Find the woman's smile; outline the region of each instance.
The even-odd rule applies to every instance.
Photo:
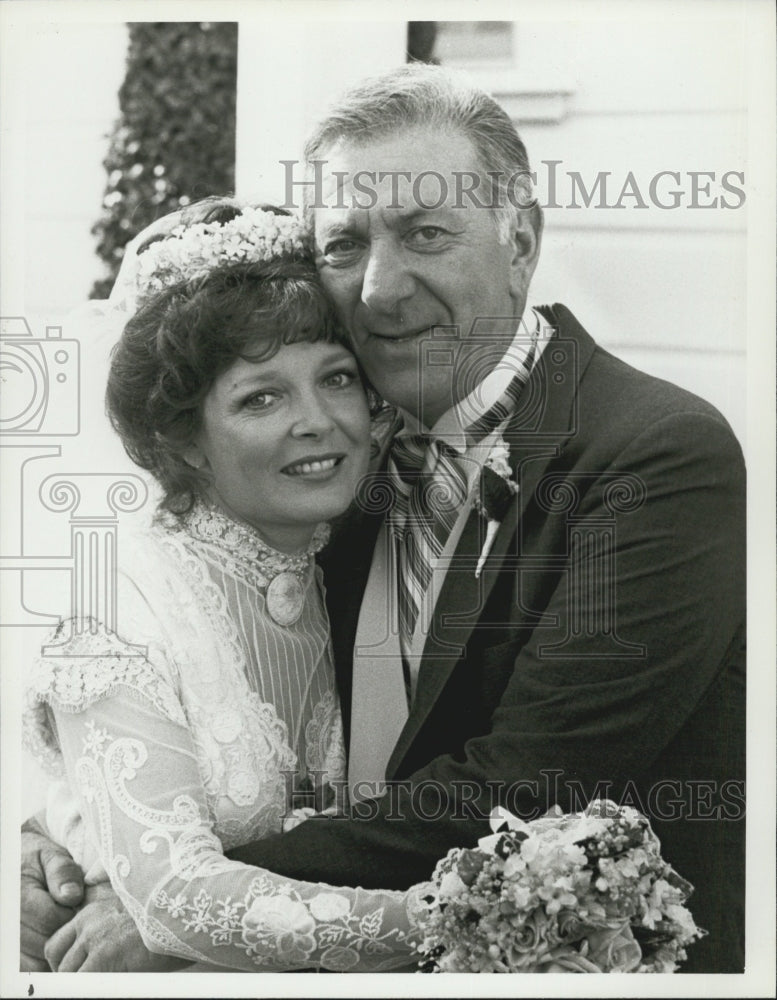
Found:
[[[326,480],[333,477],[341,467],[346,456],[342,453],[335,455],[306,457],[284,467],[281,472],[289,476],[302,477],[313,480]]]

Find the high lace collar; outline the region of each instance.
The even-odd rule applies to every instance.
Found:
[[[163,511],[157,513],[156,522],[172,532],[181,531],[218,549],[220,554],[228,556],[254,574],[259,574],[268,582],[281,573],[287,571],[302,574],[309,568],[316,553],[322,549],[329,539],[330,527],[326,522],[317,525],[310,543],[304,552],[292,555],[273,548],[261,537],[257,530],[247,524],[235,521],[222,511],[201,501],[197,501],[191,510],[182,516]]]

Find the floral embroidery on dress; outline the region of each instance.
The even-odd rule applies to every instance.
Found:
[[[105,745],[110,738],[107,729],[103,728],[98,728],[93,720],[89,720],[86,724],[86,728],[87,732],[83,739],[83,754],[98,758],[105,755]]]
[[[42,656],[38,662],[39,668],[34,671],[30,689],[33,701],[45,701],[63,711],[79,712],[92,703],[113,694],[119,686],[127,687],[151,701],[156,708],[174,721],[183,721],[184,717],[175,694],[144,657],[72,656],[59,658]]]
[[[172,929],[152,914],[125,891],[119,891],[119,895],[127,911],[140,931],[143,941],[150,950],[157,953],[175,955],[196,962],[207,963],[211,961],[211,957],[206,953],[193,947],[189,941],[182,940]]]
[[[241,965],[235,952],[252,968],[281,969],[320,967],[333,971],[374,970],[406,963],[417,941],[416,921],[402,892],[371,892],[293,881],[228,860],[209,824],[206,810],[188,793],[173,795],[168,807],[149,804],[144,796],[157,785],[147,744],[137,738],[119,737],[104,725],[84,725],[80,741],[83,751],[74,772],[85,798],[95,812],[104,854],[109,858],[112,881],[149,946],[198,961],[224,961],[232,967]],[[138,900],[139,886],[147,886],[148,897],[144,906]],[[138,831],[134,842],[125,835],[130,828]],[[118,841],[115,832],[127,828]]]
[[[380,905],[366,912],[356,912],[352,900],[353,890],[338,891],[326,886],[312,887],[310,892],[300,893],[293,882],[274,881],[265,876],[254,879],[244,900],[217,899],[202,889],[192,897],[182,891],[172,896],[162,889],[154,897],[155,906],[181,922],[186,931],[209,936],[214,945],[230,945],[245,951],[255,965],[288,969],[316,966],[335,972],[351,971],[368,959],[367,968],[380,967],[381,958],[390,959],[398,949],[412,950],[415,938],[413,924],[401,929],[387,920],[386,905]],[[386,893],[387,901],[404,899],[404,893]]]
[[[223,588],[208,569],[215,566],[221,574],[236,578],[261,594],[273,574],[289,570],[307,573],[306,587],[315,587],[313,556],[328,540],[328,524],[318,527],[305,555],[291,556],[271,550],[251,527],[234,523],[217,510],[198,503],[184,519],[165,514],[158,519],[161,541],[184,571],[212,636],[216,636],[223,668],[217,679],[214,671],[201,679],[216,696],[191,701],[185,706],[201,758],[204,780],[212,811],[218,818],[218,832],[227,847],[281,830],[294,774],[299,775],[300,761],[291,748],[290,735],[273,702],[263,701],[247,687],[246,649]],[[345,775],[345,752],[338,706],[332,683],[323,696],[323,705],[314,704],[312,719],[329,717],[330,742],[327,752],[314,758],[315,770],[326,770],[334,781]],[[238,808],[254,807],[251,817],[226,816],[223,807],[225,795]],[[308,733],[317,734],[317,725],[305,725],[303,745],[307,748]],[[328,648],[328,628],[324,617],[321,643]],[[202,541],[207,544],[207,561],[202,558]],[[305,748],[305,767],[310,767]]]
[[[309,782],[317,771],[332,783],[345,778],[345,752],[321,582],[311,553],[326,537],[322,531],[306,555],[290,557],[263,551],[251,529],[235,525],[222,515],[197,507],[187,519],[163,517],[134,544],[131,572],[119,572],[118,634],[146,648],[146,656],[120,657],[105,639],[86,632],[76,657],[44,657],[31,686],[26,738],[66,765],[71,789],[112,883],[149,948],[193,960],[246,969],[322,968],[373,971],[411,963],[416,933],[404,894],[330,887],[285,879],[226,858],[224,850],[279,832],[292,803],[295,778]],[[264,599],[267,575],[280,567],[287,572],[290,558],[306,581],[303,615],[288,628],[268,619]]]
[[[341,781],[346,771],[346,753],[342,723],[339,707],[333,692],[328,692],[326,696],[316,705],[312,717],[307,725],[305,737],[307,770],[322,775],[322,780],[329,783]]]
[[[242,940],[248,945],[249,954],[256,953],[257,964],[278,965],[289,967],[309,965],[312,954],[317,953],[317,964],[323,969],[342,972],[354,970],[368,957],[370,966],[380,967],[381,956],[390,957],[402,943],[409,947],[412,938],[411,925],[401,928],[387,918],[387,905],[404,899],[405,893],[382,893],[382,904],[363,909],[355,907],[352,891],[338,891],[327,886],[311,887],[303,895],[292,882],[280,883],[259,879],[252,888],[259,890],[242,918]]]

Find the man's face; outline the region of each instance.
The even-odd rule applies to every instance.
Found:
[[[501,344],[505,350],[516,333],[539,248],[539,216],[526,212],[516,224],[507,243],[500,242],[493,211],[471,203],[455,176],[482,175],[483,168],[469,139],[457,131],[413,127],[364,144],[341,143],[326,151],[321,206],[314,209],[317,263],[323,280],[369,379],[384,399],[417,415],[429,427],[464,394],[459,386],[472,384],[465,369],[477,370],[477,350],[487,343],[490,358]],[[481,203],[489,204],[489,196],[482,185],[477,193]],[[448,349],[430,351],[432,328],[437,328],[433,346]]]

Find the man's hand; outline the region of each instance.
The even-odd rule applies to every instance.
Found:
[[[20,971],[49,971],[44,951],[48,938],[69,921],[83,898],[83,876],[81,870],[65,849],[51,841],[36,820],[30,819],[22,825],[21,893],[21,952]]]
[[[45,947],[45,957],[52,970],[62,972],[93,971],[106,972],[173,971],[189,965],[185,960],[152,953],[145,946],[138,930],[109,884],[104,883],[87,889],[87,901],[68,924],[62,927],[50,938]]]

